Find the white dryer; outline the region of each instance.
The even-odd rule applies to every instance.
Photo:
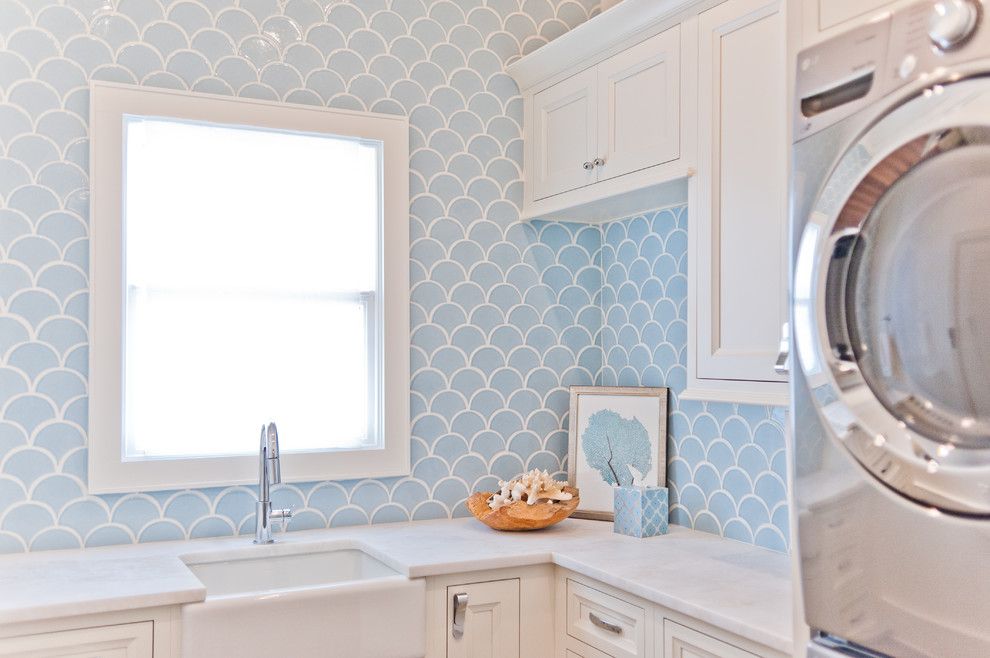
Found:
[[[795,446],[792,464],[805,617],[814,634],[808,655],[990,657],[990,28],[979,0],[922,1],[799,54],[797,62],[791,206],[792,340],[792,417]]]

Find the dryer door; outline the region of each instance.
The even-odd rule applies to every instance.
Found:
[[[883,116],[843,155],[823,189],[804,232],[795,268],[795,335],[800,365],[813,388],[819,412],[834,435],[868,472],[901,495],[948,512],[969,515],[990,515],[990,79],[974,78],[928,89]]]

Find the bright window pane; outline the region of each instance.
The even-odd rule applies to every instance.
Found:
[[[130,116],[125,117],[125,326],[124,457],[129,459],[254,453],[262,422],[277,420],[283,451],[377,447],[377,317],[381,181],[381,146],[378,142],[309,134]]]

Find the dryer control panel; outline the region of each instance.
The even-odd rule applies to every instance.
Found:
[[[964,66],[981,59],[990,59],[990,30],[983,28],[984,6],[981,0],[939,0],[916,3],[801,52],[797,59],[794,140],[798,141],[842,119],[885,96],[903,88],[954,80],[967,74]]]

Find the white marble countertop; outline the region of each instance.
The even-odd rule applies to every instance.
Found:
[[[349,540],[410,578],[551,562],[788,654],[792,647],[790,566],[788,556],[712,535],[671,525],[671,534],[642,540],[613,534],[611,523],[570,519],[549,529],[530,533],[498,533],[469,518],[353,527],[281,534],[278,542],[289,544]],[[0,565],[0,625],[73,615],[196,602],[205,599],[205,589],[179,557],[207,551],[253,548],[250,537],[238,537],[1,556]]]

